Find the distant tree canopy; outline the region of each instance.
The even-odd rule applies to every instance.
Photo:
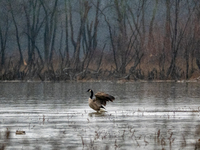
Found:
[[[146,79],[150,80],[155,79],[188,79],[192,76],[194,72],[198,72],[200,67],[200,0],[150,0],[108,0],[106,1],[98,0],[1,0],[0,2],[1,19],[0,22],[0,80],[14,80],[18,79],[23,80],[33,79],[48,80],[66,80],[89,79],[132,79],[136,80],[141,79]]]

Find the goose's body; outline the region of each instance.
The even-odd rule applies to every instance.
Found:
[[[102,106],[106,106],[106,102],[109,101],[114,102],[112,101],[116,99],[112,96],[103,92],[99,92],[95,94],[95,98],[93,100],[93,92],[90,88],[87,92],[90,92],[91,94],[88,100],[89,106],[93,109],[97,111],[97,112],[100,111],[101,108],[106,109]]]

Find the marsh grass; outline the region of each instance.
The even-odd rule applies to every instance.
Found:
[[[163,149],[161,150],[170,149],[170,150],[177,149],[200,149],[200,125],[196,125],[195,131],[190,130],[189,128],[185,128],[185,130],[178,131],[171,127],[166,127],[166,129],[160,129],[156,127],[150,130],[148,128],[148,124],[140,127],[137,127],[133,121],[133,123],[127,122],[128,123],[119,121],[119,117],[126,118],[134,117],[143,119],[141,118],[151,117],[148,113],[153,113],[156,115],[161,112],[159,111],[152,112],[145,109],[139,109],[135,110],[117,111],[111,113],[107,112],[102,114],[89,113],[85,110],[82,114],[77,113],[67,114],[66,127],[60,128],[56,135],[49,137],[42,137],[34,142],[27,139],[22,135],[17,137],[23,138],[23,142],[21,143],[21,147],[28,147],[30,146],[36,149],[43,149],[43,146],[47,145],[46,146],[53,150],[62,149],[78,148],[84,150],[95,150],[97,149],[102,150],[106,149],[107,150],[130,149],[132,148],[137,149]],[[178,112],[181,113],[189,113],[196,116],[199,116],[199,108],[188,108],[183,107],[178,109],[175,111],[163,111],[158,118],[161,118],[165,120],[172,121],[179,118]],[[15,147],[10,139],[11,129],[7,128],[5,131],[1,131],[0,138],[0,150],[3,150],[10,147]],[[35,126],[44,128],[44,126],[49,124],[51,120],[50,116],[42,115],[38,115],[38,124]],[[73,131],[76,138],[77,143],[73,143],[69,144],[69,140],[68,136],[69,130]],[[79,115],[85,118],[82,125],[73,119]],[[34,132],[34,128],[29,127],[33,125],[29,123],[27,129]],[[113,128],[103,125],[103,122],[105,123],[109,122]],[[188,135],[188,131],[193,136],[191,141],[191,136]],[[102,124],[97,125],[96,122],[101,122]],[[25,133],[29,134],[28,132]]]
[[[0,150],[2,150],[6,149],[6,148],[10,143],[10,132],[8,128],[7,127],[6,131],[0,132]]]

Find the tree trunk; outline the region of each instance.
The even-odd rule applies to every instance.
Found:
[[[87,1],[85,2],[84,3],[84,8],[83,13],[79,16],[81,16],[81,21],[79,30],[76,42],[74,41],[73,36],[73,34],[74,36],[73,31],[72,16],[70,15],[70,19],[71,31],[71,37],[74,48],[75,49],[74,54],[72,66],[76,71],[80,71],[81,70],[80,57],[80,52],[81,40],[85,29],[83,28],[85,28],[85,24],[88,14],[89,11],[91,7],[89,5]],[[70,13],[71,14],[71,10]]]
[[[19,69],[20,67],[23,62],[23,57],[21,47],[19,35],[18,27],[15,19],[13,10],[10,0],[9,1],[9,5],[11,9],[11,13],[15,28],[16,34],[15,33],[16,37],[17,43],[20,56],[19,65]]]
[[[178,33],[177,29],[178,30],[179,10],[179,6],[180,0],[176,0],[175,3],[175,16],[174,25],[174,29],[172,37],[171,47],[172,51],[172,58],[170,63],[170,67],[168,68],[167,77],[169,77],[169,76],[173,78],[174,79],[176,79],[176,59],[179,48],[179,46],[177,40],[178,40],[177,37]]]
[[[69,54],[69,31],[68,33],[69,27],[69,20],[68,22],[69,18],[69,11],[67,5],[68,5],[67,0],[65,0],[65,56],[64,54],[65,60],[65,66],[69,66],[70,65]]]

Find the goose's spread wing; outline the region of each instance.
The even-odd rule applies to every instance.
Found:
[[[112,103],[114,99],[115,100],[116,99],[112,96],[103,92],[99,92],[95,94],[96,99],[96,103],[106,106],[106,101],[111,101]]]

